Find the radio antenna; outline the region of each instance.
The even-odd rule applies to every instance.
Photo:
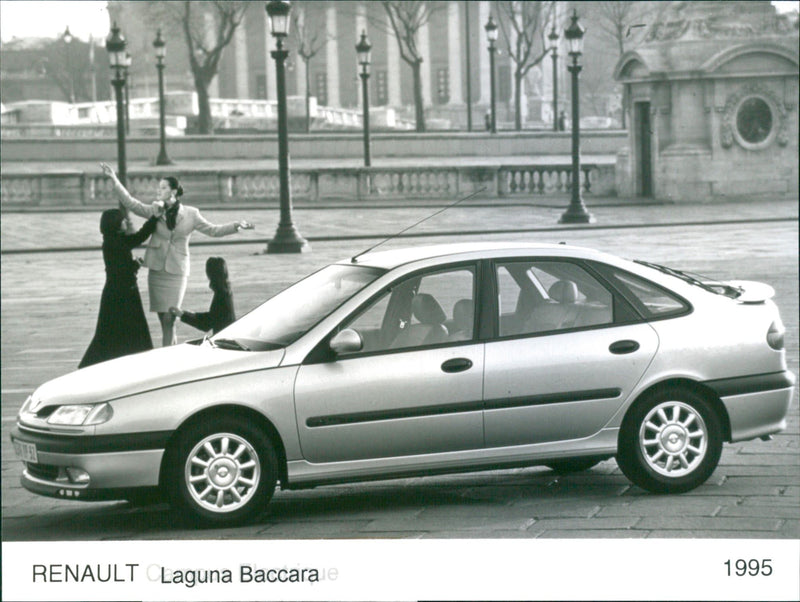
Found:
[[[396,233],[380,241],[376,244],[357,254],[351,258],[351,263],[357,263],[357,259],[361,256],[371,251],[381,245],[397,237],[411,229],[464,201],[468,200],[485,191],[488,188],[484,187],[479,189],[467,196],[447,205],[439,210]]]

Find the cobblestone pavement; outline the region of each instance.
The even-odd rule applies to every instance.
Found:
[[[124,502],[91,504],[54,500],[29,494],[18,485],[21,467],[9,443],[9,433],[19,406],[36,385],[75,368],[92,335],[104,276],[99,251],[16,253],[14,251],[99,245],[98,213],[2,214],[2,540],[237,539],[446,538],[800,538],[800,456],[797,394],[790,412],[789,428],[770,442],[754,441],[726,445],[719,467],[706,484],[682,496],[655,496],[631,486],[611,459],[582,474],[559,476],[542,467],[325,487],[304,491],[277,493],[266,514],[252,525],[233,529],[197,532],[180,528],[164,505],[136,507]],[[528,205],[501,205],[451,209],[415,230],[427,237],[389,241],[386,247],[468,240],[538,240],[585,245],[628,257],[639,257],[716,277],[761,280],[773,284],[786,326],[789,368],[798,373],[798,229],[796,201],[758,204],[674,205],[642,206],[608,202],[591,208],[598,220],[594,226],[554,231],[560,210],[557,202]],[[302,208],[294,213],[300,232],[312,240],[312,252],[301,255],[262,255],[264,244],[277,223],[277,209],[204,210],[214,222],[242,216],[257,222],[258,230],[214,244],[194,246],[186,307],[205,307],[211,298],[202,271],[207,256],[222,255],[228,261],[239,315],[308,272],[377,243],[376,235],[391,233],[421,218],[428,210],[420,207],[384,208]],[[336,236],[353,233],[357,227],[364,240],[344,240]],[[183,324],[178,332],[181,340],[197,334]],[[155,318],[148,314],[152,334],[159,333]],[[213,241],[197,235],[195,243]]]

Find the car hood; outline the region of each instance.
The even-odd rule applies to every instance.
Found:
[[[284,355],[284,349],[262,352],[249,352],[221,349],[206,343],[199,345],[187,344],[165,347],[112,360],[84,368],[49,381],[34,391],[32,411],[37,411],[45,406],[55,405],[97,403],[183,383],[250,371],[278,367]]]

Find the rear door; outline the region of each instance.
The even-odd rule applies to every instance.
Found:
[[[629,306],[581,264],[567,260],[542,258],[494,262],[497,290],[497,337],[486,345],[485,372],[485,441],[487,447],[522,445],[583,438],[595,434],[607,423],[631,392],[654,356],[658,343],[656,332],[635,314]]]

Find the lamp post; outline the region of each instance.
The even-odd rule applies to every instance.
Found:
[[[555,28],[555,22],[548,37],[552,60],[552,77],[553,97],[552,101],[553,123],[553,130],[558,132],[558,88],[557,65],[557,52],[559,35]]]
[[[284,41],[288,34],[290,19],[289,21],[290,3],[282,0],[272,0],[266,3],[265,9],[269,18],[271,33],[275,39],[277,48],[271,54],[276,64],[276,78],[278,118],[278,138],[280,205],[280,221],[273,239],[268,242],[266,253],[296,253],[311,250],[308,242],[300,236],[292,221],[292,209],[289,164],[287,104],[285,76],[285,62],[289,52],[283,48]]]
[[[71,56],[71,44],[74,38],[71,33],[68,25],[62,35],[62,39],[65,44],[65,59],[67,70],[67,76],[69,79],[69,100],[70,104],[75,104],[74,75],[72,71]]]
[[[124,85],[124,96],[125,118],[125,128],[126,134],[130,134],[130,107],[129,99],[130,79],[131,77],[130,72],[130,68],[132,64],[132,56],[126,52],[125,57],[125,73],[126,75]]]
[[[362,82],[363,140],[364,146],[364,164],[367,168],[371,165],[370,150],[369,98],[368,87],[368,81],[370,74],[371,50],[371,45],[367,38],[366,32],[362,31],[361,37],[359,42],[355,47],[360,67],[360,75]]]
[[[488,43],[488,49],[490,57],[490,124],[489,129],[492,134],[496,133],[496,102],[495,79],[495,62],[496,42],[498,38],[498,27],[494,21],[492,16],[490,15],[485,27]]]
[[[115,22],[106,41],[106,48],[109,54],[109,60],[113,75],[111,82],[114,88],[116,101],[117,133],[117,148],[118,178],[122,184],[126,186],[125,117],[123,103],[123,89],[126,78],[126,48],[127,42]]]
[[[164,78],[163,74],[165,66],[164,61],[166,53],[166,44],[162,37],[160,28],[153,43],[156,54],[158,77],[159,105],[159,120],[160,148],[159,153],[155,162],[156,165],[169,165],[173,163],[169,158],[166,151],[165,120],[165,107]]]
[[[560,218],[559,223],[589,223],[594,222],[594,218],[586,209],[581,195],[580,172],[580,153],[579,74],[582,68],[577,62],[582,52],[585,29],[578,22],[577,10],[573,10],[571,25],[564,32],[569,48],[569,54],[572,59],[572,65],[567,67],[572,76],[571,80],[572,126],[572,163],[571,196],[570,205]]]

